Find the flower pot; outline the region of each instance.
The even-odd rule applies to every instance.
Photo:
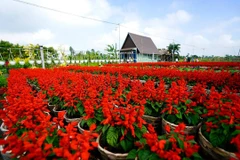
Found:
[[[1,155],[3,160],[11,160],[12,158],[11,159],[12,153],[11,155],[12,151],[8,151],[5,153],[1,152],[3,151],[3,147],[5,146],[1,145],[0,144],[0,149]]]
[[[51,64],[53,62],[51,60],[47,60],[46,62],[47,64]]]
[[[56,116],[57,117],[59,112],[66,112],[66,110],[58,110],[58,107],[56,106],[53,107],[53,112],[54,116]]]
[[[228,159],[233,158],[237,160],[238,160],[237,156],[234,153],[226,151],[223,149],[217,147],[213,147],[211,143],[205,138],[201,131],[201,126],[198,133],[198,138],[199,144],[204,151],[205,152],[209,154],[212,158],[213,159],[218,160],[222,159],[220,160],[230,160]]]
[[[83,133],[85,131],[90,132],[90,130],[86,130],[82,128],[80,124],[82,120],[83,119],[81,119],[78,124],[78,129],[80,133]]]
[[[24,65],[26,63],[24,61],[20,60],[19,63],[20,65]]]
[[[54,60],[54,63],[57,64],[59,63],[59,60]]]
[[[4,123],[3,121],[0,127],[1,130],[3,134],[7,132],[8,131],[9,131],[7,128],[7,127]]]
[[[196,126],[186,126],[184,130],[184,133],[188,135],[195,135],[197,132],[202,123],[200,123]],[[175,130],[175,129],[178,125],[175,124],[168,121],[163,118],[162,119],[162,127],[165,132],[165,126],[168,125],[169,125],[171,130]]]
[[[55,106],[56,105],[51,105],[53,104],[48,103],[48,109],[51,111],[53,111],[53,109]]]
[[[67,111],[64,115],[64,118],[67,123],[75,122],[79,122],[81,119],[81,117],[77,118],[71,118],[67,117]]]
[[[34,64],[34,60],[29,60],[29,64],[32,64],[30,65]]]
[[[7,151],[6,152],[6,153],[1,152],[4,150],[4,145],[0,145],[0,149],[1,155],[3,160],[9,160],[13,159],[11,158],[13,155],[11,150]],[[25,152],[20,156],[15,157],[18,159],[22,158],[21,157],[22,155],[23,157],[26,152]],[[7,135],[4,139],[6,140],[8,136]]]
[[[101,134],[100,134],[97,139],[96,141],[98,144],[98,150],[100,153],[103,160],[126,160],[126,159],[128,155],[128,153],[114,153],[107,150],[102,147],[101,148],[100,141]]]
[[[0,61],[0,65],[4,65],[5,63],[5,61]]]
[[[143,115],[143,117],[142,117],[146,122],[150,124],[155,128],[159,127],[160,125],[161,127],[161,117],[156,117],[147,115]]]
[[[10,65],[15,65],[16,63],[16,61],[12,60],[14,61],[9,61]]]
[[[36,60],[37,65],[38,64],[41,64],[42,62],[42,60]]]

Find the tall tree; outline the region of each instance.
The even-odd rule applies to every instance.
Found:
[[[174,56],[176,54],[178,59],[180,51],[180,44],[170,43],[168,47],[167,45],[167,48],[168,52],[172,54],[173,52]]]
[[[117,51],[116,47],[112,44],[111,45],[107,45],[107,48],[105,50],[107,51],[110,56],[116,56],[117,52]]]
[[[74,49],[70,46],[69,50],[70,50],[71,55],[69,56],[71,61],[72,61],[74,56],[75,56],[75,53]]]

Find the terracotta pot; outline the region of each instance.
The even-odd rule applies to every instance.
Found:
[[[201,126],[198,133],[199,143],[199,144],[204,151],[205,152],[209,154],[212,158],[212,159],[217,160],[229,160],[231,158],[235,158],[233,159],[239,160],[234,153],[226,151],[223,149],[217,147],[213,147],[211,143],[205,138],[201,131]]]
[[[188,135],[195,135],[197,132],[202,123],[200,123],[196,126],[186,126],[186,129],[185,127],[184,133]],[[165,133],[166,133],[165,128],[166,125],[169,125],[171,130],[174,131],[172,130],[176,130],[175,129],[178,125],[175,124],[168,121],[163,118],[162,119],[162,127]]]
[[[82,118],[83,117],[75,118],[71,118],[67,117],[67,113],[65,113],[64,116],[65,121],[68,123],[75,122],[79,122]]]
[[[57,117],[59,112],[66,112],[66,110],[58,110],[58,108],[59,107],[55,106],[53,108],[53,113],[55,117]]]
[[[126,160],[126,159],[128,155],[128,153],[114,153],[107,150],[102,147],[101,148],[100,141],[101,134],[100,134],[97,139],[96,141],[98,144],[98,150],[100,153],[103,160]]]

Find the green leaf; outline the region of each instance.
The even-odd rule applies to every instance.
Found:
[[[188,115],[184,114],[184,116],[187,120],[188,124],[192,124],[191,116],[190,118]]]
[[[225,139],[225,135],[223,134],[219,134],[216,132],[211,132],[209,136],[210,141],[214,147],[217,147],[221,145]]]
[[[192,125],[196,126],[199,122],[200,118],[198,114],[193,114],[192,117]]]
[[[157,160],[161,158],[155,153],[151,153],[151,155],[150,155],[148,160]]]
[[[216,121],[216,117],[209,117],[208,119],[207,117],[207,122],[215,122]]]
[[[232,135],[230,136],[234,136],[233,137],[239,134],[240,134],[240,130],[236,130],[230,134]]]
[[[144,109],[145,107],[144,111],[146,115],[151,115],[152,113],[152,109],[146,105],[145,105]]]
[[[137,156],[137,151],[138,150],[135,149],[131,150],[128,154],[127,158],[128,160],[131,159],[135,159]]]
[[[98,125],[96,129],[96,132],[100,132],[102,130],[103,126],[102,125]]]
[[[139,140],[142,136],[142,133],[140,129],[136,127],[135,130],[135,134]]]
[[[129,139],[125,139],[121,141],[120,140],[120,144],[124,151],[127,152],[134,147],[134,143],[133,142],[128,140]]]
[[[110,124],[106,125],[104,125],[102,129],[103,134],[105,134],[105,131],[109,128]]]
[[[84,105],[83,107],[82,102],[80,102],[77,104],[77,108],[81,116],[82,114],[83,116],[84,110]]]
[[[82,128],[87,122],[86,120],[82,119],[81,123],[80,124]]]
[[[96,119],[91,118],[87,120],[87,124],[89,127],[93,124],[96,123]]]
[[[122,137],[124,135],[125,127],[121,127],[121,131]]]
[[[200,153],[195,153],[193,154],[194,160],[202,160],[202,157],[198,154]]]
[[[175,137],[180,148],[183,149],[184,149],[184,144],[182,140],[181,140],[177,137]]]
[[[145,138],[141,138],[139,141],[140,143],[145,144],[146,144],[146,139]]]
[[[117,145],[118,140],[119,136],[118,132],[119,133],[118,131],[120,131],[116,128],[111,126],[108,130],[107,133],[107,137],[106,135],[107,142],[110,146],[114,147],[118,146]]]
[[[189,158],[185,157],[181,160],[192,160]]]
[[[167,115],[167,119],[165,119],[172,123],[174,123],[177,119],[175,115]]]
[[[139,160],[147,160],[149,156],[151,153],[151,151],[149,150],[140,150],[138,154],[138,156]]]
[[[146,133],[148,131],[146,127],[143,125],[141,131],[143,132],[141,133]]]
[[[182,119],[182,113],[180,111],[177,115],[176,113],[176,117],[180,119]]]

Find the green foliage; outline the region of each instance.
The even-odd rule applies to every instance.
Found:
[[[118,142],[119,134],[119,130],[116,128],[111,126],[110,128],[109,126],[109,128],[106,135],[107,141],[109,145],[113,147],[117,146]]]
[[[117,51],[116,48],[112,43],[111,45],[107,45],[107,48],[105,49],[108,53],[110,57],[115,57],[116,59],[117,55]]]
[[[147,132],[147,129],[144,125],[141,129],[137,126],[134,126],[135,134],[137,136],[133,137],[129,129],[126,134],[126,135],[124,134],[126,129],[125,127],[121,126],[116,126],[104,125],[102,129],[101,142],[101,146],[102,144],[104,148],[105,146],[109,151],[121,153],[126,153],[135,148],[135,147],[134,143],[137,141],[144,141],[142,135]]]
[[[7,81],[6,77],[1,75],[0,78],[0,87],[7,87]]]
[[[147,100],[147,103],[145,105],[145,114],[150,116],[159,117],[160,113],[163,108],[164,104],[163,102],[153,102],[149,100]]]
[[[190,100],[188,100],[184,103],[182,103],[178,105],[171,105],[178,110],[178,113],[176,114],[169,114],[167,110],[165,113],[163,113],[162,117],[168,121],[175,124],[178,124],[182,122],[189,126],[195,126],[199,124],[202,120],[201,121],[200,115],[201,115],[203,111],[203,107],[201,106],[195,106],[190,108],[194,110],[190,112],[187,112],[188,109],[186,105],[190,103]]]
[[[208,132],[206,131],[207,127],[205,123],[201,128],[203,130],[201,130],[204,136],[205,137],[206,137],[213,146],[216,147],[222,148],[230,152],[236,152],[236,147],[232,144],[230,143],[232,139],[233,138],[238,134],[240,134],[240,130],[236,130],[234,126],[235,125],[231,125],[223,124],[218,125],[218,128],[210,128],[212,129]],[[218,120],[217,122],[213,122],[213,124],[218,124]]]

